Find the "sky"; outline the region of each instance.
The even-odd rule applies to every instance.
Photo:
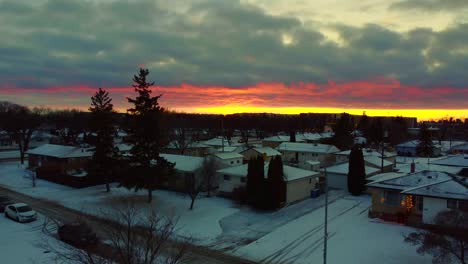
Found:
[[[100,87],[109,91],[118,110],[123,111],[129,107],[126,98],[135,96],[132,86],[132,77],[141,66],[150,70],[149,80],[155,81],[154,94],[162,94],[160,105],[175,111],[209,113],[258,112],[294,113],[307,112],[349,112],[355,114],[416,116],[421,119],[435,119],[449,117],[468,118],[468,1],[460,0],[191,0],[0,0],[0,99],[32,106],[88,109],[91,95]]]

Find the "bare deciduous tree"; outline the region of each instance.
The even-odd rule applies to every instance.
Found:
[[[419,246],[417,250],[418,254],[429,254],[433,256],[433,264],[458,263],[464,264],[468,263],[468,213],[457,210],[453,210],[449,211],[444,211],[435,216],[434,225],[425,230],[411,233],[407,236],[405,236],[405,242]]]
[[[84,247],[79,249],[58,241],[48,241],[42,245],[44,249],[49,251],[54,254],[55,260],[61,263],[94,264],[108,264],[112,263],[133,264],[178,264],[187,251],[188,242],[179,242],[174,240],[177,218],[158,215],[156,211],[152,209],[148,212],[142,211],[130,202],[123,201],[123,206],[118,208],[116,207],[102,213],[105,219],[118,219],[118,223],[109,221],[105,226],[99,225],[94,228],[99,228],[101,239],[107,241],[107,245],[100,244],[95,247]],[[45,225],[50,225],[50,220]],[[58,222],[54,224],[58,227]],[[46,230],[51,228],[43,228]]]

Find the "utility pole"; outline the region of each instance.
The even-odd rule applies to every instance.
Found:
[[[327,172],[325,167],[324,171],[325,179],[325,209],[324,228],[324,244],[323,263],[326,264],[327,262],[327,244],[328,236],[327,227],[328,209],[328,187]]]

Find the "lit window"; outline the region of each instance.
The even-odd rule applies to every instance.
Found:
[[[385,204],[393,206],[400,206],[401,200],[400,193],[393,191],[385,191],[384,194],[384,200]]]

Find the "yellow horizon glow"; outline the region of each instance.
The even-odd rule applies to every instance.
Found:
[[[266,113],[289,114],[312,113],[341,113],[345,112],[354,115],[361,115],[365,112],[367,116],[393,116],[416,117],[420,121],[425,121],[445,119],[452,117],[456,119],[460,118],[463,122],[465,118],[468,118],[468,109],[381,109],[347,108],[325,108],[303,107],[267,107],[245,106],[218,106],[215,107],[178,108],[173,110],[190,113],[215,114],[223,114],[223,115],[239,113]]]

